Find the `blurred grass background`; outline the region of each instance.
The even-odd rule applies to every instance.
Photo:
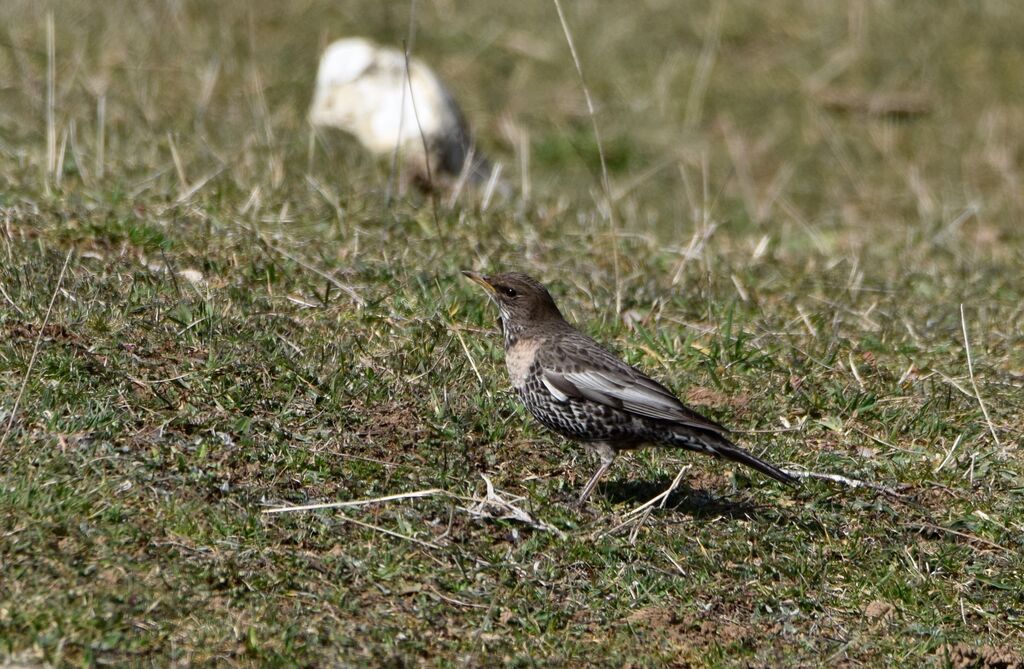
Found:
[[[565,6],[605,142],[618,234],[609,225],[591,119],[553,5],[546,2],[418,2],[412,51],[437,69],[461,102],[479,140],[520,195],[483,206],[471,195],[449,208],[412,195],[385,206],[387,169],[342,135],[312,135],[305,121],[319,51],[333,38],[361,34],[396,46],[409,36],[409,4],[361,2],[5,2],[0,7],[0,304],[0,659],[23,664],[466,665],[758,666],[994,663],[1011,657],[1024,638],[1020,445],[1024,415],[1024,190],[1024,11],[1010,1],[948,3],[861,1],[571,3]],[[772,461],[907,487],[902,500],[812,482],[796,493],[684,454],[647,451],[622,460],[597,493],[596,512],[580,516],[566,504],[592,470],[585,454],[532,425],[508,392],[492,307],[457,274],[460,268],[523,269],[546,281],[570,317],[723,422]],[[465,496],[482,495],[481,472],[564,535],[469,516],[461,503],[437,497],[330,512],[264,517],[267,506],[365,498],[437,487]],[[667,487],[682,464],[694,461],[681,489],[640,527],[616,530],[630,510]],[[968,372],[963,327],[970,338],[982,412]],[[48,57],[47,24],[52,12],[54,58]]]

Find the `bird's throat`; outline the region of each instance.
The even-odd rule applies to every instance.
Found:
[[[514,323],[510,323],[508,319],[501,317],[499,320],[503,336],[505,350],[507,351],[515,345],[521,339],[521,327],[517,327]]]

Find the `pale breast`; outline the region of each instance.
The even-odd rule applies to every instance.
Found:
[[[522,388],[526,383],[527,375],[535,360],[538,351],[543,342],[541,338],[519,339],[506,351],[506,361],[512,385],[517,389]]]

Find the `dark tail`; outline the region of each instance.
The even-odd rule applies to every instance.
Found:
[[[788,474],[771,464],[755,456],[734,444],[722,435],[711,433],[697,434],[677,433],[668,445],[674,446],[737,462],[756,470],[769,477],[786,484],[794,486],[799,485],[799,479]]]

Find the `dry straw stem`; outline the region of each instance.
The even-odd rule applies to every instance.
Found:
[[[816,92],[815,97],[824,107],[843,113],[852,113],[876,117],[910,118],[931,113],[934,107],[934,102],[928,92],[919,90],[888,92],[868,91],[849,89],[825,89]]]
[[[934,473],[937,473],[943,469],[952,459],[954,453],[958,446],[961,442],[963,437],[963,432],[957,436],[949,450],[940,464],[935,468]]]
[[[423,147],[425,168],[432,208],[432,215],[439,239],[445,240],[440,225],[438,211],[438,196],[434,185],[428,145],[420,120],[413,91],[410,70],[410,54],[413,48],[415,35],[417,0],[411,0],[407,38],[403,42],[403,52],[405,64],[405,84],[402,89],[396,144],[393,152],[390,172],[385,196],[386,206],[390,206],[392,199],[397,172],[405,114],[406,94],[408,93],[419,133]]]
[[[618,230],[603,144],[596,118],[595,108],[583,74],[582,68],[569,27],[559,0],[553,0],[581,84],[592,125],[599,157],[602,175],[602,184],[612,240],[613,262],[613,268],[615,279],[616,314],[620,314],[622,296],[619,261],[618,244]]]
[[[1011,552],[1011,549],[1002,545],[979,536],[963,532],[931,523],[923,522],[919,523],[907,523],[906,526],[914,529],[932,531],[945,533],[965,539],[970,542],[975,542],[1005,552]]]
[[[473,371],[484,390],[489,398],[491,396],[491,392],[487,388],[485,383],[473,357],[470,352],[458,327],[453,324],[449,324],[449,328],[456,336],[462,348]]]
[[[680,470],[670,486],[665,490],[626,514],[625,520],[603,534],[611,534],[631,524],[635,524],[630,535],[631,543],[634,543],[639,530],[647,519],[655,505],[663,509],[668,498],[678,486],[684,474],[692,465],[685,465]],[[827,481],[840,484],[852,488],[865,488],[877,491],[894,498],[900,499],[906,497],[895,488],[837,474],[787,469],[783,469],[784,473],[799,479],[813,479]]]
[[[865,488],[877,491],[894,498],[904,498],[903,494],[899,492],[896,488],[874,483],[837,474],[787,469],[782,469],[783,472],[798,479],[811,479],[822,480],[840,484],[853,488]]]
[[[522,497],[505,498],[499,495],[489,478],[485,474],[480,474],[486,486],[484,496],[480,498],[463,496],[438,488],[434,488],[373,498],[343,502],[336,502],[287,507],[278,507],[264,510],[263,514],[276,514],[292,512],[360,507],[399,500],[432,497],[442,497],[465,502],[474,502],[473,506],[466,508],[458,507],[474,517],[488,519],[507,519],[516,520],[538,529],[553,532],[563,538],[563,533],[553,526],[543,521],[534,519],[530,514],[515,505]],[[390,535],[423,543],[410,537],[365,524],[343,516],[345,520],[375,529],[379,529]],[[489,508],[496,508],[499,513],[490,512]],[[440,547],[435,544],[429,544],[433,547]]]
[[[263,514],[276,514],[280,513],[342,508],[358,507],[398,500],[436,496],[454,497],[451,493],[439,488],[422,490],[374,498],[344,502],[325,503],[299,506],[279,507],[264,510]]]
[[[715,4],[708,30],[703,44],[698,63],[688,94],[685,109],[684,128],[691,129],[696,126],[700,120],[703,104],[710,81],[710,76],[714,66],[720,42],[720,35],[722,20],[724,12],[724,2],[719,2]]]
[[[487,211],[494,193],[499,182],[503,166],[502,163],[497,163],[492,170],[489,181],[487,182],[482,199],[481,206],[481,211]]]
[[[448,200],[447,205],[449,209],[453,208],[457,202],[468,180],[472,165],[475,158],[475,144],[471,144],[469,148],[463,164],[455,183],[452,188],[452,192]],[[405,69],[408,74],[408,61]]]
[[[25,391],[38,354],[42,338],[49,321],[56,298],[60,290],[73,250],[69,249],[65,259],[45,314],[43,322],[37,335],[33,350],[20,389],[10,413],[8,422],[3,435],[0,439],[0,454],[1,454],[13,425],[20,403]]]
[[[508,499],[498,494],[489,478],[481,473],[486,487],[485,496],[481,499],[474,500],[477,504],[464,510],[474,517],[489,519],[509,519],[519,521],[534,528],[552,532],[561,538],[566,537],[559,529],[541,520],[536,520],[527,512],[516,506],[515,502],[521,501],[524,497],[514,497]],[[493,508],[499,510],[497,514],[490,510]]]
[[[370,499],[289,507],[280,507],[264,510],[263,514],[276,514],[290,512],[357,507],[397,500],[412,498],[428,497],[438,495],[447,497],[451,494],[441,489],[428,489],[413,492],[393,495]],[[400,539],[431,550],[444,550],[444,547],[436,543],[426,541],[373,524],[361,521],[340,513],[337,517],[344,522],[352,524],[395,538]]]
[[[390,206],[397,174],[402,134],[404,124],[406,97],[406,87],[403,85],[399,114],[399,122],[396,143],[392,156],[391,166],[386,191],[385,200],[386,206]],[[415,33],[416,0],[411,0],[409,21],[408,34],[403,46],[403,50],[406,54],[413,49]],[[409,81],[408,58],[406,58],[406,80]]]
[[[630,534],[630,542],[635,543],[638,534],[656,504],[663,509],[667,499],[678,486],[684,473],[689,469],[691,465],[682,467],[672,483],[668,488],[656,496],[627,513],[624,521],[602,534],[609,535],[629,525],[633,525]],[[893,498],[900,499],[906,497],[897,488],[836,474],[807,471],[798,471],[790,469],[783,469],[784,472],[796,478],[821,480],[840,484],[854,489],[865,488],[879,492]]]
[[[414,94],[412,90],[412,84],[410,72],[410,48],[407,44],[403,50],[405,65],[405,77],[415,120],[424,151],[424,163],[431,202],[433,219],[439,237],[443,242],[445,238],[440,225],[438,213],[438,197],[433,178],[428,144],[419,117]],[[412,8],[415,9],[415,0]]]
[[[444,551],[444,547],[438,544],[421,540],[371,523],[367,523],[344,515],[339,515],[338,518],[345,522],[349,523],[396,538],[407,541],[425,548]]]
[[[325,271],[291,254],[268,239],[259,231],[236,219],[235,224],[260,238],[268,248],[301,267],[323,278],[340,290],[344,292],[360,307],[366,306],[366,301],[352,287],[344,283]]]
[[[993,424],[980,394],[975,378],[967,328],[963,304],[961,302],[960,309],[961,323],[967,360],[969,376],[975,399],[977,400],[997,448],[1001,448],[1001,444],[998,437]]]
[[[649,517],[655,505],[663,509],[668,499],[681,482],[683,475],[693,466],[690,464],[682,466],[669,487],[654,497],[625,514],[625,520],[601,535],[610,535],[631,524],[633,525],[630,535],[630,543],[635,545],[638,533]]]
[[[54,16],[52,10],[47,13],[46,22],[47,57],[46,104],[46,122],[47,162],[46,177],[44,181],[45,192],[49,193],[51,180],[55,177],[58,165],[56,143],[55,110],[55,35]]]
[[[94,169],[96,179],[101,181],[104,177],[105,163],[105,149],[106,97],[105,93],[100,93],[97,98],[97,102],[96,115],[97,119],[96,126],[96,146],[95,165]]]

